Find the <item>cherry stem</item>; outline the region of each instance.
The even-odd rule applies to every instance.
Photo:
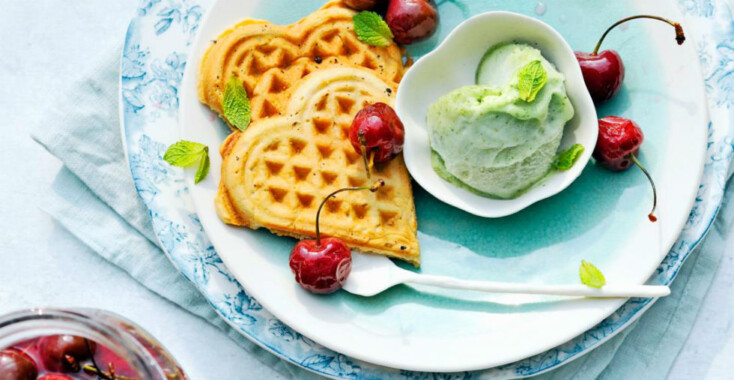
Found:
[[[654,222],[658,219],[654,216],[657,204],[657,196],[656,187],[654,182],[650,174],[634,154],[630,154],[629,157],[634,164],[640,168],[649,181],[652,187],[653,193],[653,206],[651,211],[648,216],[651,221]]]
[[[100,378],[114,380],[136,380],[138,379],[119,375],[112,375],[115,377],[112,377],[103,371],[100,370],[92,365],[88,364],[83,366],[83,371],[88,374],[92,374],[96,375]]]
[[[319,221],[321,212],[323,207],[329,199],[333,197],[342,192],[349,191],[355,191],[368,190],[372,192],[375,192],[385,185],[384,180],[380,179],[370,186],[352,187],[348,187],[339,189],[326,196],[321,203],[317,211],[316,218],[316,237],[317,247],[321,247],[320,230]]]
[[[653,19],[661,21],[667,23],[675,28],[676,34],[676,40],[678,45],[682,45],[686,38],[682,27],[679,23],[663,18],[659,16],[647,15],[638,15],[625,18],[617,22],[608,28],[601,37],[591,55],[597,55],[598,52],[604,40],[609,32],[616,27],[621,24],[631,20],[644,18],[649,19]]]
[[[358,136],[361,147],[362,156],[367,176],[368,179],[372,178],[371,177],[370,168],[368,164],[367,150],[367,146],[364,131],[359,129]]]
[[[111,362],[109,362],[108,365],[108,371],[110,375],[113,379],[116,379],[116,376],[114,364]]]
[[[94,354],[90,343],[88,339],[84,339],[87,351],[90,357],[93,367],[97,370],[96,375],[97,373],[98,378],[102,378],[106,380],[113,380],[115,379],[108,376],[104,373],[104,372],[100,370],[95,360]]]

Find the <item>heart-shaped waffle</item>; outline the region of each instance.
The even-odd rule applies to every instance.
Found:
[[[221,182],[216,202],[219,215],[226,223],[256,228],[264,227],[277,234],[301,238],[314,236],[316,211],[320,203],[329,193],[342,187],[367,185],[378,179],[384,179],[386,186],[374,193],[368,191],[344,193],[328,201],[321,214],[320,227],[325,235],[341,238],[352,248],[397,258],[419,265],[420,259],[415,211],[409,175],[401,156],[387,163],[375,166],[371,179],[367,178],[361,156],[355,152],[348,138],[348,131],[355,114],[368,103],[382,102],[393,104],[394,84],[387,83],[370,71],[355,67],[332,67],[314,72],[297,83],[289,92],[290,101],[286,108],[286,116],[261,119],[254,122],[242,133],[236,132],[229,136],[220,149],[223,158]]]
[[[292,85],[310,73],[326,65],[343,64],[359,66],[373,71],[387,83],[398,84],[405,71],[401,49],[394,43],[386,47],[370,46],[359,41],[355,33],[352,18],[355,13],[340,1],[333,1],[293,25],[281,26],[261,21],[247,20],[224,32],[209,48],[201,64],[199,84],[199,96],[201,101],[221,115],[225,84],[230,76],[234,75],[243,82],[251,101],[253,120],[284,115],[288,100],[285,94]]]

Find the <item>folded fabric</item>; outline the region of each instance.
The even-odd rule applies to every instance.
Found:
[[[186,310],[205,319],[222,330],[261,362],[285,376],[300,379],[315,379],[320,377],[287,363],[259,347],[233,329],[212,309],[207,301],[172,265],[160,248],[150,225],[148,211],[136,193],[122,147],[118,117],[119,48],[105,54],[95,71],[89,73],[71,90],[60,104],[49,108],[43,134],[33,134],[33,138],[64,163],[52,187],[52,193],[42,201],[41,206],[52,217],[98,254],[124,270],[143,285]]]
[[[136,194],[122,148],[118,118],[119,51],[109,52],[96,71],[88,73],[60,104],[48,110],[48,121],[43,128],[44,132],[33,138],[65,164],[53,187],[53,192],[42,206],[50,215],[100,255],[126,271],[134,278],[153,291],[217,326],[260,360],[287,376],[299,379],[317,378],[318,376],[291,365],[264,351],[229,327],[213,310],[201,294],[176,271],[158,246],[148,218],[148,211]],[[632,378],[661,379],[665,377],[688,335],[722,254],[724,241],[734,215],[734,209],[727,203],[710,236],[684,266],[673,286],[673,295],[657,302],[638,322],[592,352],[569,364],[538,377],[544,379],[619,379]]]

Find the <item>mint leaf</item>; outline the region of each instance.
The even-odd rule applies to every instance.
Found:
[[[208,154],[208,148],[206,145],[189,141],[181,140],[170,146],[167,150],[163,157],[165,161],[174,166],[183,167],[188,167],[198,162],[199,165],[193,182],[198,183],[206,177],[209,171],[210,161]]]
[[[388,46],[392,43],[393,35],[389,27],[383,19],[377,13],[369,11],[363,11],[353,16],[353,19],[355,32],[359,40],[369,45],[380,47],[384,47]]]
[[[547,73],[540,60],[536,60],[529,63],[518,72],[519,81],[517,86],[519,93],[520,99],[527,102],[531,102],[534,101],[537,95],[547,82]]]
[[[572,146],[563,152],[559,153],[556,157],[553,163],[553,167],[558,170],[563,171],[569,170],[581,156],[585,149],[583,145],[577,143]]]
[[[209,171],[210,165],[210,160],[208,154],[208,148],[206,148],[206,154],[202,155],[200,162],[199,160],[199,165],[196,172],[194,179],[195,184],[197,184],[204,179],[207,175]]]
[[[165,161],[174,166],[185,167],[189,166],[197,162],[200,158],[202,154],[208,151],[208,149],[205,145],[198,143],[189,141],[181,140],[168,148],[163,157]]]
[[[243,132],[251,122],[251,105],[245,88],[235,75],[232,75],[227,82],[225,89],[224,97],[222,105],[224,116],[231,125]]]
[[[580,279],[582,283],[590,287],[599,288],[603,287],[607,283],[602,273],[592,264],[583,260],[582,261],[579,272]]]

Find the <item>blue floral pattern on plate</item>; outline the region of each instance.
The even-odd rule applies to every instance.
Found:
[[[166,146],[178,138],[178,90],[186,63],[187,53],[203,15],[212,0],[141,0],[137,14],[129,27],[122,57],[120,98],[124,140],[135,185],[150,212],[155,233],[166,253],[178,270],[198,288],[218,313],[238,331],[273,353],[299,366],[329,377],[345,379],[401,379],[405,380],[468,379],[502,379],[532,376],[556,367],[587,353],[625,328],[653,304],[653,299],[632,299],[599,324],[567,343],[538,355],[510,364],[481,371],[449,374],[425,373],[386,368],[355,360],[325,348],[294,331],[274,317],[243,290],[224,265],[206,236],[194,210],[181,171],[168,166],[161,160]],[[734,24],[730,7],[724,1],[704,0],[678,0],[679,7],[685,16],[689,32],[694,31],[708,97],[710,117],[707,162],[695,202],[683,232],[648,283],[670,284],[686,259],[708,231],[719,209],[734,149]],[[439,7],[448,4],[459,9],[466,9],[460,0],[438,1]]]

